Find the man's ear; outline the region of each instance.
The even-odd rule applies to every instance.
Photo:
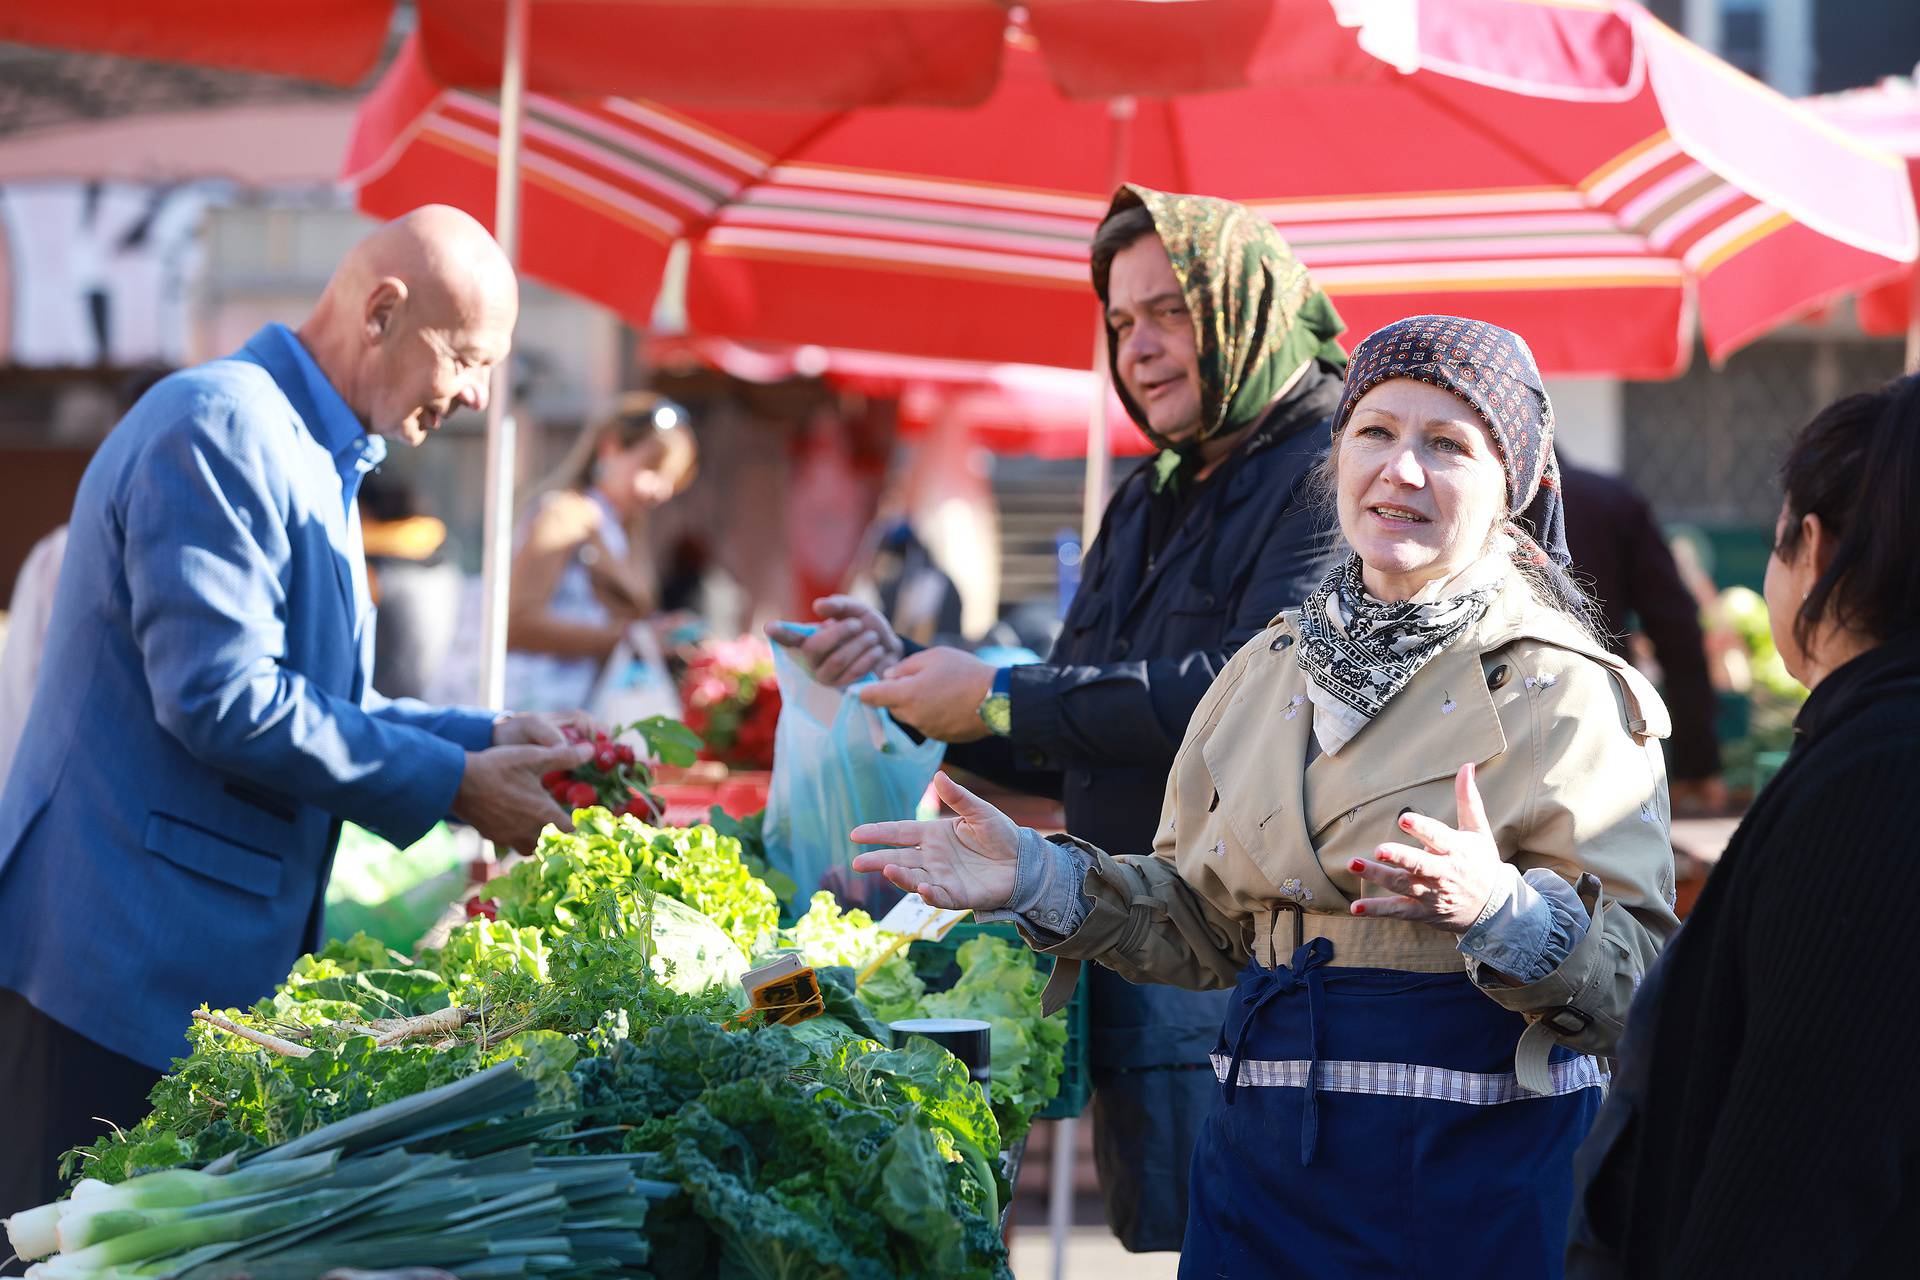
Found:
[[[364,333],[369,344],[377,345],[385,341],[396,325],[400,311],[404,308],[409,296],[405,282],[395,277],[385,277],[380,280],[368,294],[364,319]]]

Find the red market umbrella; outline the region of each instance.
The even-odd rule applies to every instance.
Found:
[[[300,0],[297,5],[254,0],[59,0],[55,3],[14,3],[0,11],[0,41],[283,75],[346,85],[357,83],[374,69],[392,22],[395,0]]]
[[[1360,334],[1411,311],[1460,311],[1522,331],[1549,373],[1665,377],[1685,368],[1696,321],[1715,359],[1826,299],[1878,281],[1916,254],[1913,204],[1898,164],[1712,59],[1625,1],[1541,5],[1518,0],[1426,0],[1417,26],[1342,27],[1331,5],[1271,4],[1306,60],[1291,63],[1285,42],[1264,44],[1240,66],[1252,87],[1173,97],[1083,100],[1062,92],[1043,37],[1024,32],[1007,47],[996,92],[978,108],[784,112],[672,107],[651,99],[530,97],[526,115],[527,269],[647,324],[671,243],[691,242],[684,307],[691,332],[733,339],[1085,368],[1090,357],[1085,246],[1119,171],[1148,185],[1241,198],[1274,218]],[[499,110],[490,98],[438,85],[420,53],[403,56],[367,103],[346,173],[364,210],[385,214],[436,196],[485,211]],[[1367,49],[1418,68],[1404,74]]]
[[[690,244],[683,296],[686,327],[708,337],[971,360],[1087,367],[1091,354],[1085,244],[1118,178],[1242,199],[1267,213],[1293,242],[1360,334],[1407,313],[1452,310],[1522,331],[1549,373],[1665,377],[1685,368],[1697,323],[1715,359],[1823,300],[1876,281],[1915,255],[1915,215],[1898,165],[1703,53],[1626,0],[1429,0],[1417,6],[1288,0],[1202,0],[1190,6],[1043,0],[1009,36],[993,96],[968,111],[910,107],[795,112],[667,105],[656,99],[531,97],[525,115],[529,271],[648,324],[673,242]],[[437,197],[484,211],[501,111],[491,98],[442,85],[420,49],[403,55],[368,101],[345,172],[364,210],[386,214]],[[1117,98],[1123,77],[1064,76],[1052,40],[1085,50],[1141,48],[1127,25],[1178,11],[1245,22],[1217,65],[1186,73],[1238,88]],[[1104,486],[1102,425],[1095,418],[1088,489],[1090,512]]]
[[[1920,84],[1912,79],[1888,79],[1876,87],[1806,99],[1804,103],[1828,121],[1871,144],[1905,160],[1916,201],[1920,201]],[[1909,267],[1878,287],[1861,292],[1855,308],[1862,331],[1882,336],[1907,336],[1906,367],[1909,372],[1920,372],[1920,270]]]
[[[989,97],[999,76],[1009,5],[1002,0],[414,0],[417,37],[427,66],[440,84],[484,89],[502,85],[508,70],[507,34],[516,4],[528,3],[529,38],[522,53],[526,87],[538,93],[646,94],[675,102],[741,106],[850,107],[892,103],[970,107]],[[64,0],[55,4],[9,4],[0,15],[0,41],[265,72],[354,85],[375,67],[393,23],[397,0]],[[1052,72],[1065,91],[1087,98],[1126,92],[1174,93],[1232,86],[1275,44],[1298,45],[1296,14],[1315,16],[1325,0],[1187,0],[1174,6],[1152,0],[1024,0],[1030,24],[1044,39]]]

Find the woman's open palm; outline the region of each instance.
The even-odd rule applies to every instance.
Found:
[[[957,817],[929,822],[906,821],[863,824],[849,837],[856,843],[888,846],[882,849],[858,854],[851,863],[856,872],[881,872],[889,882],[906,891],[918,893],[930,905],[944,909],[995,909],[1007,906],[1015,889],[1019,828],[1011,819],[942,773],[935,776],[935,791]]]

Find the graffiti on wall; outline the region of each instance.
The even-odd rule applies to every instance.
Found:
[[[8,320],[0,347],[0,363],[40,366],[129,366],[182,363],[192,340],[188,302],[203,261],[199,232],[206,209],[226,192],[226,184],[203,182],[159,186],[130,183],[61,181],[0,186],[0,226],[6,238],[4,303]]]

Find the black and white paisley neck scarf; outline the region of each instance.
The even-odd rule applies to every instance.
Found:
[[[1433,658],[1469,630],[1480,619],[1502,586],[1497,566],[1475,568],[1462,576],[1469,589],[1442,599],[1383,602],[1369,595],[1364,588],[1358,554],[1336,567],[1303,605],[1298,656],[1314,709],[1314,730],[1322,751],[1331,756],[1356,735]]]

